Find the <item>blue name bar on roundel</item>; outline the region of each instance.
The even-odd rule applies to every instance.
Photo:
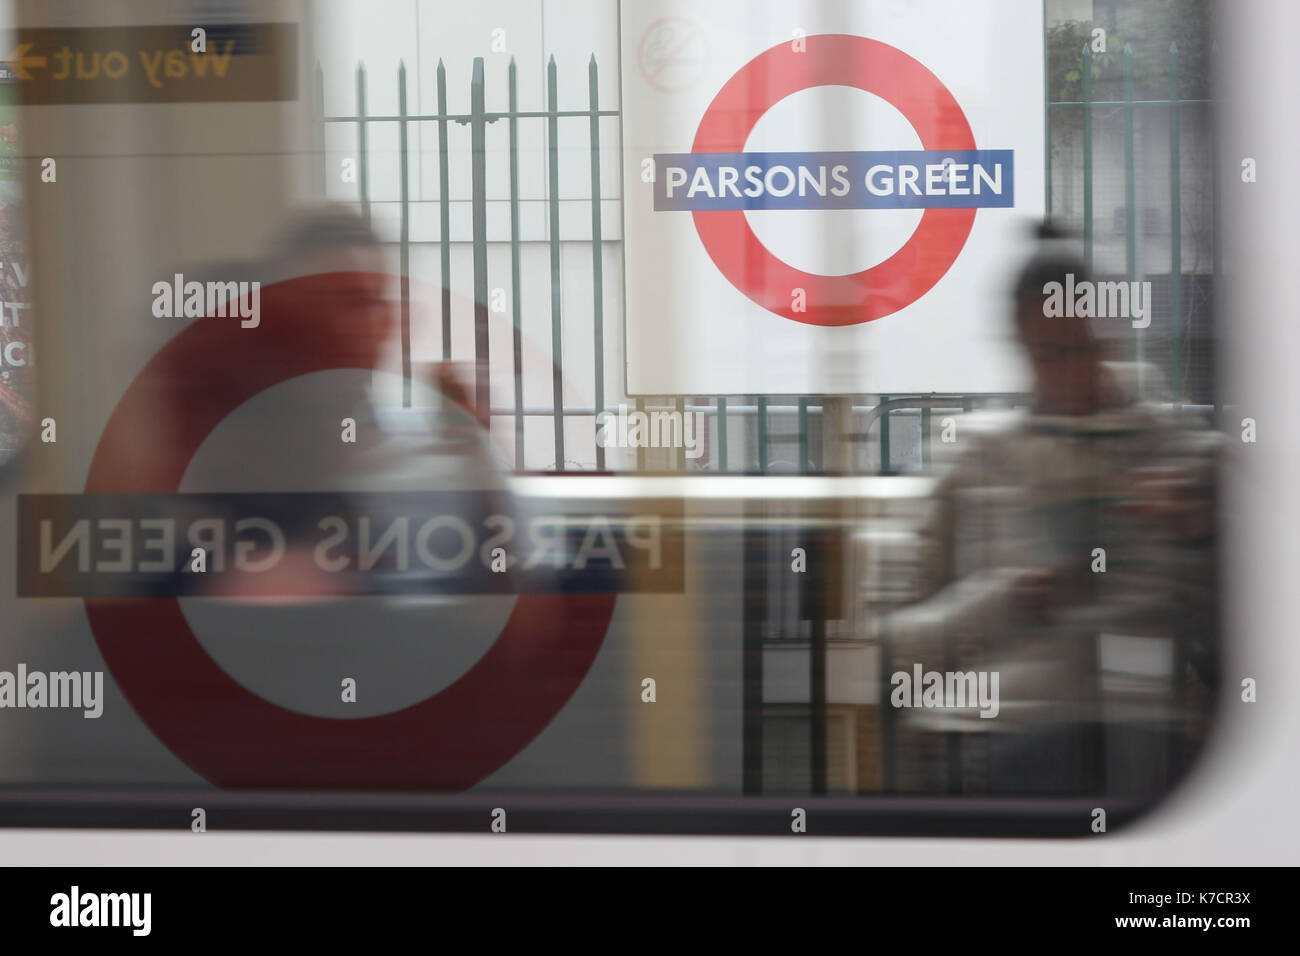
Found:
[[[654,209],[658,211],[716,210],[959,208],[1011,207],[1014,203],[1014,150],[875,150],[859,151],[710,153],[671,153],[655,155]]]

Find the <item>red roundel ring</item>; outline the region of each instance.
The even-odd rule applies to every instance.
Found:
[[[692,213],[699,236],[715,265],[734,287],[768,311],[800,323],[824,326],[844,326],[864,323],[900,311],[930,290],[954,263],[973,227],[976,209],[925,209],[913,235],[892,257],[852,275],[821,276],[790,267],[764,247],[751,228],[743,210],[697,210]],[[796,53],[791,42],[782,42],[751,60],[723,86],[704,114],[691,150],[697,153],[741,153],[758,120],[775,104],[791,94],[816,86],[843,85],[873,93],[895,106],[915,129],[925,150],[975,150],[973,131],[958,103],[938,78],[917,60],[882,42],[858,36],[829,34],[806,37],[806,51]],[[805,289],[807,312],[795,312],[792,307],[793,289]]]
[[[194,771],[220,787],[461,790],[474,785],[513,758],[545,728],[579,687],[604,640],[617,596],[610,594],[521,594],[503,630],[486,654],[454,683],[421,703],[388,714],[352,719],[311,716],[288,710],[249,691],[223,671],[197,640],[175,598],[86,598],[89,622],[106,664],[128,701],[163,744]],[[333,345],[314,311],[294,305],[345,287],[350,273],[291,280],[262,289],[260,325],[242,329],[237,319],[209,317],[195,321],[165,346],[142,370],[120,399],[97,446],[85,489],[87,494],[175,494],[188,464],[208,434],[231,412],[263,390],[294,377],[335,368],[358,367],[336,333]]]

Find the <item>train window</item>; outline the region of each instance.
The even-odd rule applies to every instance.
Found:
[[[26,0],[16,4],[0,98],[0,824],[198,826],[220,826],[605,832],[1088,835],[1101,805],[1114,829],[1158,803],[1198,760],[1220,697],[1219,483],[1228,423],[1218,386],[1212,308],[1221,264],[1212,22],[1207,3],[976,0],[944,5],[863,0],[803,4],[798,24],[744,3],[404,0],[304,5],[283,22],[249,2],[158,4],[152,23],[114,2],[93,15]]]

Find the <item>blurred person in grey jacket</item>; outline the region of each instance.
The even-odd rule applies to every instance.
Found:
[[[1088,283],[1087,268],[1066,240],[1043,231],[1039,249],[1015,278],[1012,297],[1013,324],[1031,364],[1035,387],[1028,408],[963,416],[958,422],[954,458],[942,475],[921,533],[921,601],[885,619],[892,674],[983,674],[998,698],[994,706],[974,706],[959,694],[934,696],[925,707],[918,691],[896,690],[890,702],[902,710],[901,764],[905,786],[995,793],[1146,794],[1167,789],[1202,736],[1216,677],[1215,477],[1220,437],[1176,405],[1159,402],[1159,377],[1153,368],[1108,361],[1085,319],[1054,316],[1044,307],[1050,282]],[[960,740],[959,757],[943,743]]]

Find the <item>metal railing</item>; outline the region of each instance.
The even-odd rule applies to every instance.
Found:
[[[553,418],[556,470],[565,470],[563,371],[558,121],[567,117],[586,117],[590,120],[591,200],[595,357],[595,394],[604,398],[603,325],[603,282],[599,119],[620,116],[619,111],[599,109],[598,66],[594,55],[588,64],[589,100],[586,110],[560,110],[558,103],[557,64],[552,56],[547,65],[547,109],[540,111],[519,111],[517,64],[511,58],[507,78],[509,108],[505,111],[486,110],[484,58],[473,59],[470,113],[448,112],[446,66],[440,59],[437,69],[437,113],[412,115],[407,109],[405,63],[398,65],[399,114],[370,116],[366,111],[367,75],[363,64],[356,70],[356,112],[352,115],[324,115],[323,68],[316,69],[317,151],[324,156],[324,123],[355,124],[357,129],[359,198],[363,217],[370,222],[367,126],[373,123],[396,123],[399,131],[400,222],[399,248],[403,404],[409,407],[411,396],[409,131],[410,124],[436,123],[439,145],[442,359],[451,359],[451,301],[449,159],[448,123],[467,125],[471,133],[472,220],[474,321],[475,399],[478,408],[490,408],[490,367],[488,348],[487,201],[485,147],[487,125],[507,121],[509,138],[514,386],[514,408],[490,410],[490,416],[508,415],[514,419],[516,463],[524,461],[524,417],[545,416]],[[518,121],[545,119],[548,133],[548,210],[551,280],[552,408],[526,410],[523,403]],[[605,468],[604,448],[596,447],[597,469]]]
[[[1095,189],[1094,126],[1098,110],[1119,111],[1123,119],[1123,168],[1125,276],[1128,281],[1138,281],[1138,215],[1136,138],[1135,123],[1138,113],[1167,112],[1169,135],[1169,184],[1168,201],[1170,244],[1169,275],[1170,346],[1168,363],[1169,383],[1173,396],[1180,401],[1186,393],[1183,284],[1183,254],[1182,112],[1189,107],[1211,107],[1211,99],[1181,97],[1184,78],[1178,45],[1171,42],[1167,63],[1168,97],[1136,99],[1135,53],[1132,44],[1125,44],[1122,51],[1122,97],[1118,99],[1093,99],[1093,84],[1097,56],[1089,45],[1083,45],[1079,59],[1080,100],[1047,103],[1047,210],[1053,216],[1051,163],[1053,114],[1075,112],[1081,120],[1082,200],[1082,237],[1085,261],[1093,267],[1095,240],[1094,193]],[[1219,213],[1217,136],[1211,135],[1211,219],[1213,286],[1217,286],[1219,264],[1218,231]],[[1134,358],[1141,358],[1141,338],[1133,337]]]
[[[372,123],[397,124],[399,147],[399,242],[403,403],[411,401],[409,127],[413,124],[435,124],[438,135],[441,354],[452,358],[449,123],[469,126],[473,265],[475,399],[490,419],[512,419],[516,469],[525,470],[525,419],[551,418],[555,471],[571,470],[569,457],[564,426],[566,417],[592,418],[611,407],[605,390],[600,119],[620,116],[620,111],[599,106],[598,66],[594,56],[588,61],[588,100],[584,108],[560,109],[557,91],[558,68],[553,56],[548,60],[545,110],[518,110],[518,70],[512,57],[507,73],[508,110],[487,111],[484,58],[473,60],[469,113],[448,112],[446,67],[440,59],[437,69],[437,113],[411,113],[407,109],[405,64],[398,65],[398,114],[374,115],[367,113],[368,78],[363,65],[356,68],[355,111],[349,115],[325,115],[323,105],[323,71],[316,71],[316,149],[324,157],[324,124],[353,124],[357,131],[358,199],[363,217],[370,219],[370,170],[367,129]],[[1091,52],[1085,47],[1081,59],[1083,95],[1079,101],[1047,102],[1047,207],[1051,216],[1053,116],[1061,111],[1078,111],[1082,117],[1083,241],[1089,263],[1094,249],[1094,193],[1093,117],[1098,109],[1124,110],[1124,180],[1127,272],[1130,280],[1138,279],[1134,116],[1137,110],[1170,110],[1171,325],[1170,380],[1176,398],[1184,396],[1184,365],[1179,112],[1184,107],[1209,101],[1179,98],[1179,58],[1176,46],[1169,51],[1169,99],[1134,99],[1133,50],[1124,48],[1124,98],[1116,101],[1092,99]],[[710,395],[628,400],[641,412],[649,406],[704,413],[717,448],[696,471],[766,474],[774,469],[804,473],[824,471],[813,437],[823,399],[812,396],[734,396]],[[559,181],[559,119],[586,117],[589,121],[593,366],[595,406],[566,408],[563,395],[564,347]],[[523,399],[519,141],[520,121],[545,121],[547,138],[547,239],[550,261],[551,407],[526,407]],[[508,123],[513,378],[513,404],[508,407],[490,407],[489,399],[486,126],[500,122]],[[855,418],[866,416],[860,431],[843,437],[865,448],[872,426],[878,422],[879,466],[858,455],[861,469],[890,473],[898,460],[890,421],[894,412],[920,413],[919,467],[932,463],[931,414],[935,407],[964,412],[992,400],[1014,400],[1014,396],[965,395],[844,396]],[[740,462],[728,439],[735,419],[754,420],[753,452]],[[773,434],[770,425],[773,415],[795,415],[794,434]],[[597,471],[607,469],[605,450],[596,442],[594,421],[591,442]],[[688,471],[684,449],[677,450],[671,469]],[[786,446],[795,448],[795,463],[773,458]],[[637,449],[636,469],[647,470],[646,449]],[[1217,194],[1214,201],[1215,267],[1217,271]],[[324,161],[318,190],[324,192]]]

